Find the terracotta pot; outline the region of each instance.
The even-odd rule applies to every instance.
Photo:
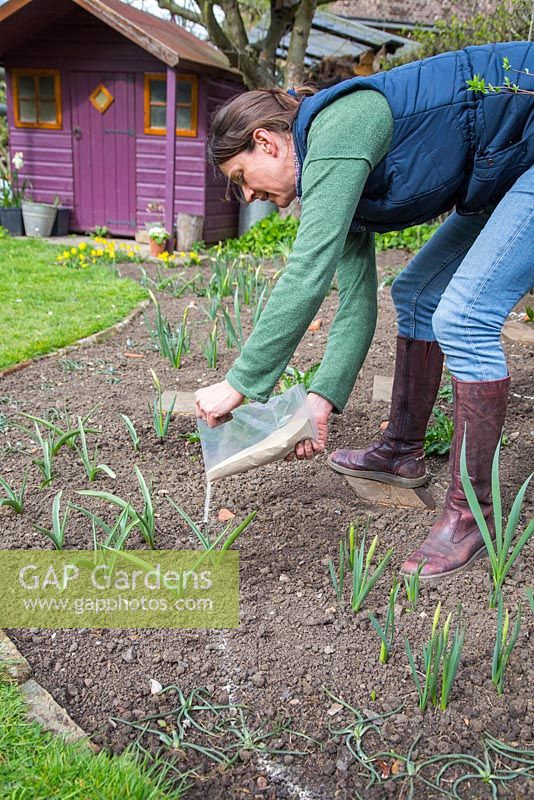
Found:
[[[162,253],[167,249],[167,242],[158,243],[151,239],[150,238],[149,243],[149,251],[151,257],[156,257]]]

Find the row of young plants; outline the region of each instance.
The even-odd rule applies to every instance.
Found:
[[[404,709],[404,703],[391,711],[373,714],[370,710],[361,710],[339,697],[323,686],[325,693],[334,703],[334,708],[342,710],[347,722],[339,727],[329,726],[330,734],[341,739],[349,753],[368,780],[363,795],[355,791],[354,800],[365,800],[371,787],[393,783],[400,784],[398,797],[413,800],[437,794],[455,800],[464,800],[468,797],[479,796],[472,793],[474,784],[478,783],[490,789],[493,800],[498,800],[504,790],[510,787],[511,781],[530,776],[534,773],[534,750],[504,743],[487,733],[483,735],[483,756],[463,753],[448,753],[424,757],[419,751],[422,734],[418,732],[405,752],[399,752],[393,749],[371,752],[367,739],[373,736],[380,741],[383,737],[382,728],[386,720]]]
[[[185,310],[179,322],[174,326],[163,313],[153,290],[166,291],[177,297],[182,297],[186,292],[205,299],[203,310],[209,327],[209,332],[202,349],[209,368],[216,368],[219,354],[220,332],[224,329],[224,340],[228,350],[235,348],[241,353],[245,339],[243,328],[245,308],[252,328],[257,324],[279,273],[271,277],[266,275],[262,266],[254,258],[209,258],[209,274],[197,273],[192,277],[183,273],[177,277],[163,277],[158,272],[155,279],[150,277],[144,269],[141,282],[149,291],[155,310],[154,328],[144,319],[153,345],[174,368],[180,368],[184,356],[190,351],[191,336],[188,324],[189,308]]]
[[[116,478],[115,472],[106,464],[100,463],[99,447],[97,442],[91,451],[88,442],[88,434],[97,434],[101,431],[90,426],[89,421],[97,406],[83,417],[78,416],[75,422],[67,412],[54,409],[54,419],[45,418],[19,411],[19,415],[33,423],[33,429],[17,422],[8,421],[3,414],[4,427],[11,426],[26,434],[40,449],[40,453],[32,459],[32,464],[37,467],[41,475],[40,489],[50,486],[56,476],[54,465],[55,459],[64,446],[76,453],[81,462],[89,481],[94,481],[101,473],[112,479]],[[155,434],[160,442],[167,436],[174,406],[174,401],[168,410],[164,412],[161,385],[157,374],[151,369],[156,396],[149,409]],[[7,505],[18,513],[23,513],[27,483],[27,472],[19,489],[11,488],[6,480],[0,476],[0,483],[6,496],[0,500],[0,505]],[[141,442],[140,437],[133,423],[127,415],[121,414],[120,416],[128,432],[133,447],[136,452],[140,451]]]
[[[508,608],[504,608],[503,591],[506,579],[512,567],[534,532],[534,518],[528,522],[520,534],[519,525],[524,496],[534,473],[527,478],[514,499],[506,525],[503,519],[499,472],[500,442],[495,452],[492,468],[492,489],[495,538],[491,533],[471,483],[467,469],[465,436],[460,459],[462,484],[470,507],[482,535],[489,559],[491,572],[491,586],[489,594],[489,608],[497,608],[497,622],[491,669],[491,678],[499,694],[503,693],[504,674],[521,629],[521,605],[518,606],[512,625]],[[404,642],[411,673],[417,692],[420,710],[425,711],[430,701],[445,711],[460,662],[467,626],[461,622],[462,608],[459,604],[456,624],[452,631],[452,612],[440,628],[441,601],[435,610],[430,638],[422,647],[422,671],[417,668],[414,654],[406,637]],[[346,539],[340,539],[337,570],[331,558],[329,562],[330,576],[338,602],[343,603],[346,585],[350,580],[350,604],[353,612],[361,611],[369,594],[385,571],[393,555],[393,547],[374,563],[379,537],[374,537],[367,549],[366,542],[369,520],[360,534],[358,523],[351,523]],[[402,585],[395,576],[389,595],[383,624],[369,611],[369,619],[380,640],[379,662],[388,663],[395,639],[396,617],[399,595]],[[423,562],[413,575],[402,577],[409,611],[415,611],[418,602]],[[527,588],[526,596],[530,609],[534,614],[534,597],[532,588]]]
[[[54,409],[53,419],[19,412],[20,416],[33,423],[33,429],[18,422],[10,422],[11,426],[26,434],[32,442],[39,445],[41,452],[32,459],[32,464],[36,466],[41,474],[39,488],[43,490],[51,485],[57,476],[54,466],[55,460],[61,450],[66,448],[75,453],[83,465],[87,479],[92,483],[100,476],[115,480],[117,475],[108,465],[100,463],[98,441],[91,452],[88,442],[88,435],[100,433],[99,429],[92,427],[90,421],[96,407],[83,417],[78,416],[75,422],[67,412]],[[154,550],[156,546],[156,534],[155,493],[136,464],[134,470],[143,502],[136,507],[119,496],[106,491],[80,490],[79,495],[103,499],[120,511],[113,525],[109,525],[102,519],[88,510],[70,503],[62,515],[61,502],[63,491],[59,490],[54,497],[51,514],[51,526],[47,528],[36,524],[35,528],[50,539],[57,550],[63,549],[70,512],[74,508],[86,516],[91,521],[95,546],[97,529],[106,535],[105,546],[122,549],[134,528],[138,528],[147,545]],[[24,474],[20,486],[14,486],[0,474],[0,505],[11,509],[14,513],[23,514],[25,510],[29,471]],[[164,412],[161,387],[157,374],[151,369],[156,395],[150,409],[154,432],[160,442],[168,434],[174,403]],[[234,530],[227,529],[212,543],[177,505],[169,499],[171,504],[189,524],[206,548],[216,547],[223,541],[222,549],[227,549],[237,537],[251,522],[256,512],[249,514],[243,523]],[[127,415],[120,414],[128,434],[135,453],[141,450],[141,439],[132,421]]]
[[[324,740],[343,745],[367,781],[363,795],[354,788],[352,796],[357,800],[363,800],[372,787],[399,784],[399,797],[412,798],[427,796],[428,792],[457,800],[465,800],[464,785],[467,781],[469,787],[476,782],[489,787],[494,798],[513,780],[531,775],[534,771],[534,751],[505,743],[488,734],[483,735],[483,756],[460,753],[447,753],[426,757],[418,752],[422,733],[416,735],[406,751],[380,750],[373,752],[371,739],[381,745],[383,738],[382,728],[386,720],[402,710],[404,705],[384,713],[361,710],[323,686],[325,700],[332,704],[326,714],[332,709],[343,716],[342,722],[328,724]],[[324,742],[293,728],[291,719],[281,715],[273,722],[265,724],[254,710],[242,703],[214,700],[205,687],[184,691],[178,684],[163,685],[153,681],[153,692],[165,698],[170,706],[163,712],[149,713],[134,721],[112,716],[113,723],[136,732],[138,745],[143,749],[155,742],[158,748],[181,754],[182,759],[203,757],[220,769],[230,769],[239,760],[245,760],[245,755],[305,757],[315,750],[324,751]],[[184,779],[195,774],[195,766],[183,773]]]

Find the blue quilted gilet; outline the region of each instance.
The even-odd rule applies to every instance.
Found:
[[[370,89],[379,91],[387,98],[394,120],[394,131],[388,152],[368,177],[351,226],[352,231],[390,231],[427,221],[454,207],[461,214],[477,213],[497,203],[520,175],[534,164],[534,96],[506,92],[485,94],[469,91],[466,82],[476,74],[495,86],[502,85],[506,74],[502,67],[503,57],[507,56],[513,69],[534,71],[534,42],[513,42],[477,46],[428,58],[367,77],[350,79],[305,98],[301,103],[293,127],[293,138],[297,157],[302,168],[306,154],[309,128],[319,112],[339,97],[355,90]],[[534,89],[534,77],[509,73],[510,79],[524,88]],[[358,130],[358,119],[354,123],[355,138]],[[300,178],[296,194],[301,195]]]

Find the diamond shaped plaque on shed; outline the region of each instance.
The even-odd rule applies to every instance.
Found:
[[[102,114],[107,110],[114,100],[113,96],[103,84],[99,84],[90,95],[89,99],[94,108]]]

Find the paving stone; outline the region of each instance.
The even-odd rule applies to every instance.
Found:
[[[508,321],[503,325],[502,334],[505,339],[511,342],[529,346],[534,346],[534,323],[527,323],[519,321]]]
[[[4,632],[0,630],[0,662],[5,668],[6,673],[18,683],[23,683],[31,677],[32,673],[32,669],[27,661],[21,654],[15,645]]]
[[[172,412],[173,416],[178,415],[195,415],[195,411],[194,392],[184,392],[164,391],[162,394],[162,401],[163,409],[165,413],[169,410],[172,404],[173,398],[176,398],[174,408]]]
[[[435,510],[435,502],[430,492],[421,486],[415,489],[398,487],[376,481],[353,477],[345,476],[349,485],[361,500],[366,502],[384,506]]]
[[[373,385],[372,402],[385,402],[390,403],[391,401],[393,382],[393,377],[389,376],[375,375],[373,381]]]
[[[41,685],[34,680],[29,678],[21,687],[28,704],[28,719],[39,724],[46,730],[57,735],[61,735],[69,741],[84,741],[95,753],[100,749],[87,738],[87,734],[72,720],[68,714]]]

